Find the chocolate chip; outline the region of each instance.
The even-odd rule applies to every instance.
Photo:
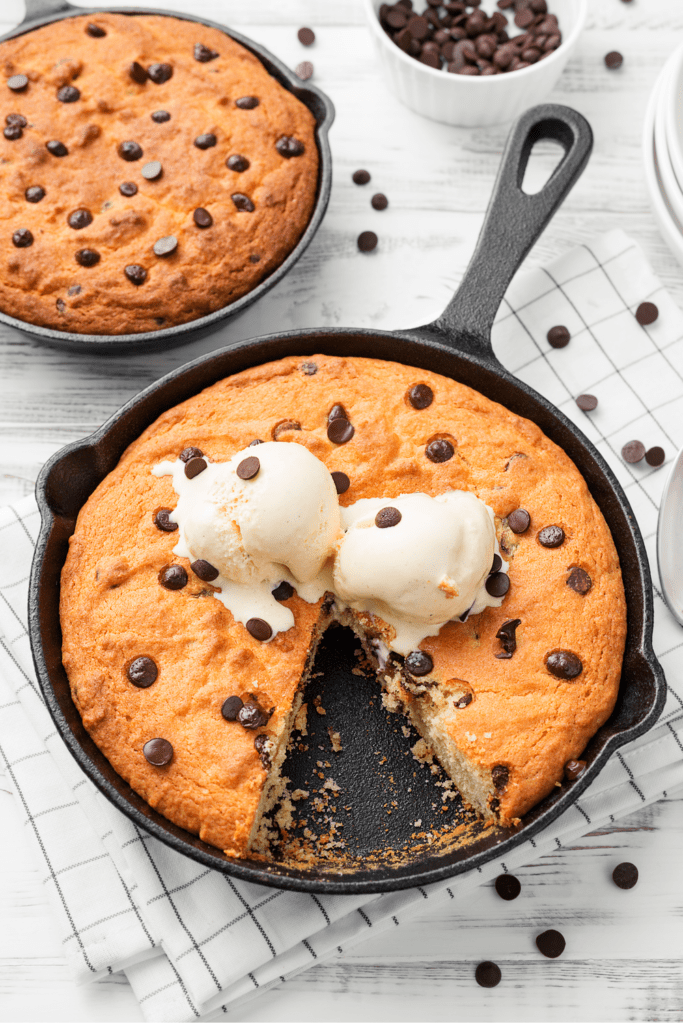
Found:
[[[510,581],[506,573],[498,572],[488,576],[485,585],[487,591],[490,596],[497,598],[502,597],[509,591]]]
[[[278,153],[283,157],[288,159],[302,155],[305,150],[305,146],[301,141],[291,136],[281,136],[276,142],[275,147]]]
[[[27,229],[23,228],[15,230],[12,236],[12,240],[15,247],[20,248],[30,247],[33,243],[34,239],[32,232]]]
[[[301,80],[307,80],[311,78],[314,72],[313,64],[309,61],[303,61],[296,66],[295,73]]]
[[[27,127],[28,123],[27,119],[21,114],[15,113],[11,113],[6,116],[5,121],[8,126],[14,125],[23,128]]]
[[[71,228],[75,230],[80,230],[88,226],[92,223],[93,217],[89,210],[84,208],[80,208],[71,213],[68,218],[68,223]]]
[[[504,900],[509,901],[516,899],[519,895],[521,891],[521,884],[515,875],[508,874],[499,875],[495,882],[495,888],[498,895]]]
[[[26,188],[25,197],[28,202],[36,203],[42,200],[46,194],[44,189],[39,186],[33,186]]]
[[[495,553],[493,557],[492,565],[490,570],[489,575],[500,571],[502,567],[502,559],[499,554]]]
[[[592,586],[592,581],[588,573],[581,568],[576,567],[571,570],[566,582],[569,587],[576,592],[582,595],[588,593]]]
[[[491,775],[493,784],[497,790],[501,791],[505,789],[509,781],[509,767],[502,765],[495,765],[492,769]]]
[[[188,580],[188,576],[184,567],[180,565],[171,565],[164,568],[158,575],[159,582],[164,588],[174,591],[184,588],[187,584]]]
[[[639,440],[633,440],[623,445],[621,452],[623,459],[628,463],[635,464],[641,461],[645,455],[645,446]]]
[[[581,394],[576,399],[576,404],[582,411],[587,412],[592,411],[598,406],[598,400],[595,396],[587,394]]]
[[[337,403],[332,406],[328,414],[328,423],[329,423],[336,419],[349,419],[348,415],[343,404]]]
[[[346,419],[340,417],[334,419],[328,424],[327,433],[328,438],[333,444],[342,445],[347,443],[354,437],[355,429],[351,423]]]
[[[131,162],[139,160],[143,155],[143,149],[136,141],[128,140],[120,143],[117,150],[119,156],[127,162]]]
[[[551,525],[544,528],[538,532],[537,537],[538,542],[543,546],[547,548],[557,548],[564,542],[565,538],[564,530],[559,526],[555,525]]]
[[[160,161],[151,161],[144,165],[141,170],[141,174],[146,180],[153,181],[158,179],[161,177],[163,169]]]
[[[381,193],[377,193],[372,197],[371,202],[372,207],[376,210],[381,211],[385,210],[389,205],[387,197]]]
[[[228,721],[235,721],[237,718],[239,713],[243,706],[243,702],[239,696],[234,695],[227,698],[224,702],[221,709],[222,716]]]
[[[250,166],[250,161],[244,156],[240,154],[233,154],[226,159],[226,166],[231,170],[237,173],[241,173],[247,170]]]
[[[270,716],[259,704],[253,697],[249,701],[245,702],[237,715],[237,720],[244,728],[253,729],[261,728],[266,725]],[[263,620],[257,619],[248,621],[257,622],[263,622]],[[262,624],[267,627],[270,632],[270,629],[265,622]]]
[[[272,637],[273,633],[272,629],[266,621],[260,618],[252,618],[247,621],[246,626],[247,631],[257,640],[261,642],[266,642]]]
[[[574,679],[580,675],[583,669],[582,663],[578,656],[571,651],[563,650],[559,650],[550,653],[546,656],[545,663],[550,673],[559,679],[568,680]]]
[[[193,479],[206,470],[208,464],[204,458],[200,457],[193,457],[185,462],[185,467],[184,471],[185,475],[188,479]]]
[[[203,559],[198,559],[191,563],[190,567],[194,574],[200,579],[206,582],[211,582],[219,576],[219,570],[212,565],[207,561]]]
[[[445,439],[436,439],[428,444],[425,450],[426,457],[431,461],[435,463],[442,463],[451,459],[454,454],[454,448],[452,443]]]
[[[132,684],[139,688],[146,688],[152,685],[156,680],[158,676],[158,669],[154,660],[147,656],[138,656],[129,663],[127,669],[127,677]]]
[[[21,126],[16,124],[11,124],[4,128],[3,133],[4,137],[9,141],[15,141],[22,137],[23,133],[23,130]]]
[[[156,84],[162,84],[169,80],[173,74],[173,67],[167,63],[154,63],[147,68],[147,73],[150,79]]]
[[[373,231],[364,231],[358,236],[357,241],[358,249],[362,252],[369,252],[374,251],[378,243],[378,237]]]
[[[96,250],[85,248],[76,252],[75,257],[76,261],[80,266],[88,268],[95,266],[100,260],[100,254]]]
[[[316,363],[307,361],[300,364],[300,368],[305,375],[310,376],[317,374],[318,367]]]
[[[586,762],[581,760],[571,759],[564,765],[564,778],[569,781],[574,781],[584,773],[586,766]]]
[[[143,66],[136,61],[135,61],[129,66],[128,73],[130,78],[138,84],[144,84],[147,79],[147,72]]]
[[[195,43],[193,52],[195,60],[202,63],[207,63],[217,58],[220,54],[201,43]]]
[[[63,157],[68,155],[68,149],[61,141],[55,140],[51,140],[46,143],[47,150],[55,157]]]
[[[154,243],[153,250],[155,254],[160,257],[165,257],[175,252],[178,246],[178,241],[175,236],[169,235],[171,236],[165,236],[159,239]]]
[[[298,30],[297,37],[302,45],[309,46],[313,44],[315,40],[315,33],[311,28],[303,27]]]
[[[217,138],[215,134],[211,133],[203,133],[196,137],[194,141],[194,146],[202,150],[214,147],[217,142]]]
[[[124,269],[124,274],[131,283],[137,286],[141,286],[145,281],[147,277],[147,273],[146,269],[139,265],[127,265]]]
[[[172,745],[168,740],[161,738],[155,738],[146,742],[143,748],[143,753],[148,762],[154,766],[159,767],[168,765],[172,760],[174,751]]]
[[[251,254],[249,258],[251,263],[256,263],[260,262],[261,257],[257,254]]]
[[[197,227],[204,229],[213,226],[213,219],[211,214],[204,208],[199,208],[195,209],[193,216],[194,222]]]
[[[7,85],[13,92],[22,92],[28,85],[29,80],[27,76],[23,74],[18,74],[10,77],[7,81]]]
[[[340,494],[344,493],[350,488],[350,480],[346,473],[339,471],[333,471],[331,474],[337,493]]]
[[[163,508],[157,511],[154,515],[154,525],[160,530],[164,532],[175,532],[178,528],[178,524],[168,519],[173,509]]]
[[[616,866],[612,874],[613,880],[618,887],[622,889],[629,889],[634,887],[638,880],[639,875],[637,867],[633,864],[629,862],[623,862]]]
[[[273,597],[278,601],[282,601],[290,599],[294,593],[294,588],[286,581],[282,581],[271,592]]]
[[[352,175],[352,179],[355,184],[360,185],[364,185],[370,182],[371,178],[370,173],[364,169],[360,169],[355,171]]]
[[[560,932],[551,929],[539,934],[536,938],[536,944],[540,952],[547,958],[558,958],[563,952],[566,945],[565,939]]]
[[[405,660],[404,665],[409,674],[415,677],[420,677],[428,675],[433,669],[433,660],[429,654],[421,650],[414,650],[408,654]]]
[[[55,302],[57,310],[60,314],[63,314],[66,308],[65,302],[61,298],[57,298],[56,303]]]
[[[127,197],[131,197],[138,193],[138,187],[135,183],[131,182],[124,182],[119,186],[119,190],[121,194]]]
[[[402,518],[401,512],[395,507],[388,506],[379,510],[375,517],[375,525],[381,529],[389,528],[398,525]]]
[[[257,457],[253,456],[240,461],[236,469],[236,473],[239,478],[243,480],[248,480],[253,478],[259,473],[260,467],[260,461]]]
[[[503,650],[501,653],[496,654],[496,659],[510,659],[517,649],[516,630],[521,623],[521,619],[515,619],[504,622],[495,635],[500,640]]]
[[[653,303],[648,301],[640,304],[637,309],[635,314],[637,322],[642,326],[646,326],[652,324],[658,319],[659,313],[658,307]]]
[[[477,965],[475,972],[475,979],[480,987],[492,988],[497,986],[500,982],[502,977],[500,968],[494,962],[486,961]]]
[[[186,463],[195,458],[201,458],[204,454],[202,450],[197,447],[189,446],[182,450],[178,457],[182,462]]]
[[[271,432],[273,440],[277,441],[279,437],[283,432],[296,431],[301,431],[301,425],[299,422],[291,420],[282,420],[277,423]]]
[[[271,762],[269,750],[269,740],[267,734],[261,734],[256,737],[254,741],[254,746],[258,754],[264,768],[268,771],[271,766]]]
[[[623,63],[623,55],[617,51],[611,51],[605,55],[604,62],[608,69],[613,70],[620,68]]]
[[[645,455],[646,462],[653,467],[659,467],[665,462],[665,454],[664,449],[656,445],[648,450]]]
[[[57,93],[57,97],[60,102],[67,103],[75,102],[80,99],[81,94],[79,89],[77,87],[70,85],[65,85],[60,88]]]
[[[91,22],[92,23],[88,23],[85,30],[88,35],[94,38],[99,38],[103,37],[107,34],[105,29],[96,24]]]
[[[454,706],[459,709],[462,709],[468,706],[472,702],[473,698],[473,693],[467,693],[462,696],[456,701],[454,701]]]
[[[239,109],[252,109],[257,108],[260,102],[258,98],[253,96],[244,96],[236,99],[235,104]]]
[[[516,534],[524,534],[530,525],[530,515],[526,509],[518,508],[509,514],[507,518],[508,527]]]
[[[238,211],[245,212],[254,212],[255,207],[251,199],[243,193],[235,193],[231,195],[233,203]]]
[[[428,385],[419,383],[414,385],[409,389],[407,397],[411,405],[416,409],[421,410],[427,408],[432,404],[434,396],[432,390]]]
[[[551,328],[550,329],[547,334],[547,340],[553,348],[564,348],[569,342],[570,338],[570,334],[568,330],[565,326],[559,325]]]
[[[171,119],[171,115],[168,111],[162,110],[157,110],[151,114],[151,119],[156,123],[165,123]]]

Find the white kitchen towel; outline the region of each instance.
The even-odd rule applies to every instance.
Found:
[[[46,709],[33,670],[26,622],[27,580],[40,517],[32,497],[0,512],[0,767],[14,789],[56,913],[66,955],[80,983],[124,970],[148,1021],[184,1021],[233,1015],[236,1005],[383,928],[400,926],[415,908],[462,899],[478,885],[528,862],[683,785],[683,632],[667,611],[658,591],[654,553],[657,507],[667,470],[623,463],[618,452],[630,438],[665,448],[668,464],[683,441],[683,315],[654,276],[636,243],[616,231],[520,277],[511,286],[493,332],[496,352],[508,368],[548,397],[581,426],[613,468],[625,488],[645,536],[655,578],[655,648],[667,674],[669,693],[662,719],[649,734],[617,753],[578,802],[539,836],[522,844],[508,859],[440,884],[375,897],[313,896],[247,884],[200,866],[140,831],[101,796],[68,753]],[[638,304],[647,299],[657,303],[660,318],[646,329],[638,325],[633,314]],[[567,325],[573,338],[565,349],[552,350],[545,339],[549,327]],[[581,413],[573,399],[586,391],[600,399],[595,413]]]

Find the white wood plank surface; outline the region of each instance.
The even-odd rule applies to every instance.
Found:
[[[373,325],[388,329],[426,322],[439,314],[463,272],[480,226],[507,129],[464,130],[426,122],[397,103],[379,78],[359,0],[202,0],[200,13],[252,35],[293,66],[305,57],[315,63],[315,82],[331,96],[338,110],[331,138],[335,162],[335,181],[328,215],[314,243],[294,271],[259,304],[209,338],[166,353],[113,357],[69,356],[35,344],[17,331],[0,330],[0,504],[30,493],[42,462],[64,443],[90,432],[143,386],[192,357],[231,342],[286,327]],[[683,889],[681,882],[683,799],[672,797],[521,871],[522,895],[513,903],[503,903],[488,885],[466,902],[433,912],[426,903],[415,922],[365,942],[340,959],[315,968],[247,1006],[238,1018],[247,1021],[411,1021],[679,1021],[683,1016]],[[602,231],[621,227],[636,238],[675,297],[683,305],[683,273],[660,237],[650,211],[641,168],[640,137],[649,91],[667,55],[683,41],[682,0],[590,0],[589,25],[553,99],[579,108],[595,127],[596,147],[588,170],[529,258],[539,263]],[[19,814],[0,776],[0,812],[4,826],[0,854],[0,1021],[135,1021],[143,1019],[124,978],[77,989],[68,975],[37,868],[25,843]],[[533,946],[536,933],[556,926],[568,939],[566,952],[557,962],[543,959]],[[621,860],[634,860],[642,873],[637,888],[623,893],[610,882],[611,869]],[[504,977],[498,989],[482,990],[473,980],[474,965],[484,958],[497,961]],[[0,32],[12,27],[23,15],[22,0],[0,0]],[[356,252],[355,235],[370,228],[380,235],[379,251],[368,257]],[[295,30],[305,23],[315,28],[318,39],[309,51],[299,45]],[[626,55],[621,72],[607,72],[601,57],[614,48]],[[372,185],[360,189],[350,182],[351,171],[362,165],[372,171]],[[368,205],[374,190],[388,194],[390,209],[379,214]],[[187,10],[187,0],[145,0],[147,7]],[[538,159],[538,174],[552,164],[549,148]]]

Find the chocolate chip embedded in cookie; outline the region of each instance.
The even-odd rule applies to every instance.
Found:
[[[252,698],[239,709],[237,716],[237,720],[244,728],[251,729],[256,729],[265,726],[270,718],[270,714],[261,707],[257,700]]]
[[[194,458],[202,458],[204,454],[202,450],[194,446],[188,446],[181,451],[178,457],[182,462],[187,463]]]
[[[340,471],[333,471],[331,474],[333,480],[338,494],[346,493],[350,486],[350,479],[347,474]]]
[[[228,721],[233,721],[237,720],[238,714],[243,706],[243,702],[239,696],[234,695],[227,698],[224,702],[221,708],[221,712],[224,718]]]
[[[147,656],[138,656],[131,661],[127,666],[126,673],[129,680],[134,685],[139,688],[147,688],[155,682],[158,676],[158,669],[154,660]]]
[[[169,80],[173,74],[173,66],[167,63],[154,63],[147,68],[147,74],[150,80],[157,84],[162,84]]]
[[[454,454],[454,447],[452,443],[445,439],[435,439],[426,445],[425,453],[428,459],[435,463],[442,463],[451,459]]]
[[[254,96],[244,96],[235,100],[235,105],[241,109],[253,109],[259,106],[259,99]]]
[[[569,781],[574,781],[582,775],[586,768],[586,762],[582,760],[572,759],[564,765],[564,776]]]
[[[434,397],[432,389],[426,384],[419,383],[411,386],[406,395],[407,400],[414,409],[422,410],[428,407],[432,404]]]
[[[219,55],[218,51],[213,50],[202,43],[195,43],[193,54],[195,60],[201,63],[206,63],[216,59]]]
[[[95,266],[100,260],[100,253],[95,250],[84,248],[85,249],[78,250],[75,255],[76,262],[81,266],[87,268]]]
[[[139,160],[143,155],[143,149],[136,141],[128,140],[120,143],[117,149],[118,154],[124,161],[133,162]]]
[[[153,765],[159,767],[166,766],[171,762],[174,753],[172,745],[168,740],[161,738],[155,738],[146,742],[143,748],[143,753],[148,762]]]
[[[205,150],[216,146],[217,142],[217,138],[215,134],[211,133],[203,133],[194,138],[194,146],[202,150]]]
[[[206,209],[199,207],[193,211],[193,219],[196,226],[200,228],[205,229],[213,225],[213,217]]]
[[[572,680],[580,675],[583,669],[582,663],[579,657],[571,651],[563,650],[559,650],[550,653],[546,656],[545,663],[550,673],[560,679],[567,680]]]
[[[169,517],[173,510],[166,508],[161,508],[154,513],[154,523],[157,528],[163,532],[174,532],[178,530],[178,524],[170,520]]]
[[[61,141],[55,140],[51,140],[46,143],[46,147],[50,154],[56,157],[64,157],[68,155],[68,149]]]
[[[415,650],[406,656],[404,664],[405,669],[413,676],[420,677],[428,675],[433,669],[433,660],[429,654],[421,650]]]
[[[231,196],[232,201],[238,211],[250,213],[255,211],[255,206],[251,199],[247,195],[240,193],[233,193]]]
[[[275,146],[278,153],[283,157],[287,159],[300,156],[305,152],[305,145],[300,140],[290,136],[281,136],[276,142]]]
[[[507,524],[514,534],[524,534],[530,525],[531,518],[527,510],[519,508],[509,514],[507,518]]]
[[[124,273],[127,279],[133,284],[140,287],[147,280],[147,272],[145,268],[140,265],[133,264],[131,265],[127,265],[124,269]]]
[[[169,235],[157,240],[154,244],[153,249],[154,253],[159,257],[166,257],[174,253],[178,247],[178,241],[176,237],[172,235]]]
[[[250,166],[250,162],[246,157],[241,154],[233,154],[228,157],[225,162],[227,167],[231,170],[237,173],[244,173]]]
[[[487,593],[493,597],[500,598],[504,597],[508,591],[510,586],[510,581],[508,575],[502,572],[498,572],[490,574],[486,581],[485,586]]]
[[[247,631],[257,640],[261,642],[266,642],[272,637],[273,633],[271,626],[265,620],[255,617],[248,620],[246,624]]]
[[[207,561],[203,559],[199,559],[192,562],[190,567],[194,574],[200,579],[206,582],[211,582],[219,577],[219,570],[213,566]]]
[[[170,565],[161,570],[158,576],[159,582],[164,588],[172,591],[176,591],[184,588],[188,582],[188,576],[184,567],[179,565]]]
[[[37,203],[41,201],[45,196],[45,190],[40,186],[29,186],[25,192],[25,197],[28,202]]]
[[[15,247],[20,248],[25,248],[30,246],[33,244],[34,238],[32,233],[29,229],[23,228],[15,231],[12,236],[12,241]]]
[[[491,773],[493,784],[497,790],[503,790],[508,785],[510,772],[507,766],[498,764],[493,767]]]
[[[565,539],[565,532],[559,525],[551,525],[540,530],[537,536],[537,540],[543,547],[550,548],[556,548],[562,545]]]
[[[141,168],[141,173],[144,178],[149,181],[156,181],[162,176],[163,168],[160,161],[150,161]]]
[[[74,210],[68,217],[68,223],[71,228],[75,230],[81,230],[91,224],[93,220],[93,217],[90,211],[84,208]]]
[[[592,580],[588,573],[579,567],[572,568],[566,581],[567,586],[579,594],[584,595],[588,593],[592,586]]]
[[[496,636],[501,642],[503,650],[494,656],[498,659],[510,659],[517,649],[516,630],[521,623],[521,619],[507,620],[497,632]]]
[[[355,429],[349,421],[341,416],[339,416],[329,422],[327,430],[328,439],[337,445],[343,445],[349,442],[354,436]]]
[[[57,99],[63,103],[70,103],[78,101],[81,95],[80,91],[77,87],[70,85],[65,85],[60,88],[57,93]]]

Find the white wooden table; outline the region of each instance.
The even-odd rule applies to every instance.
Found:
[[[211,337],[166,353],[115,358],[70,356],[34,344],[16,331],[0,331],[0,504],[30,493],[42,462],[63,444],[90,432],[142,387],[186,360],[232,341],[287,327],[364,324],[388,329],[428,322],[442,309],[464,269],[480,224],[507,130],[463,130],[426,122],[399,105],[380,82],[359,0],[204,0],[193,9],[257,38],[292,66],[307,58],[315,64],[315,81],[333,98],[338,115],[331,135],[336,174],[329,211],[315,242],[293,272],[258,305]],[[251,1021],[384,1020],[533,1021],[680,1021],[683,1015],[683,884],[683,794],[657,804],[521,871],[522,896],[505,904],[490,886],[482,889],[464,906],[416,919],[414,923],[359,946],[343,957],[312,970],[251,1004],[239,1019]],[[539,263],[602,231],[621,226],[643,245],[656,270],[683,306],[683,273],[659,236],[649,208],[641,168],[640,135],[649,90],[667,55],[683,40],[682,0],[590,0],[590,21],[577,53],[552,98],[578,108],[592,122],[597,142],[589,168],[529,259]],[[69,977],[39,874],[25,843],[20,815],[0,776],[0,1021],[134,1021],[143,1019],[128,986],[117,980],[77,989]],[[535,949],[534,936],[550,926],[562,930],[568,942],[565,954],[557,961],[544,960]],[[483,958],[497,961],[505,982],[491,991],[474,984],[473,966]],[[641,871],[637,888],[623,893],[609,879],[614,864],[632,859]],[[22,0],[0,0],[0,33],[23,17]],[[356,252],[355,237],[367,228],[380,235],[379,251],[369,258]],[[606,72],[601,57],[614,48],[626,55],[621,72]],[[301,24],[316,28],[317,45],[306,51],[295,38]],[[356,188],[349,177],[358,166],[372,171],[372,185]],[[374,190],[388,194],[390,209],[379,214],[368,205]],[[147,7],[192,7],[186,0],[145,0]],[[539,156],[541,171],[551,158]]]

